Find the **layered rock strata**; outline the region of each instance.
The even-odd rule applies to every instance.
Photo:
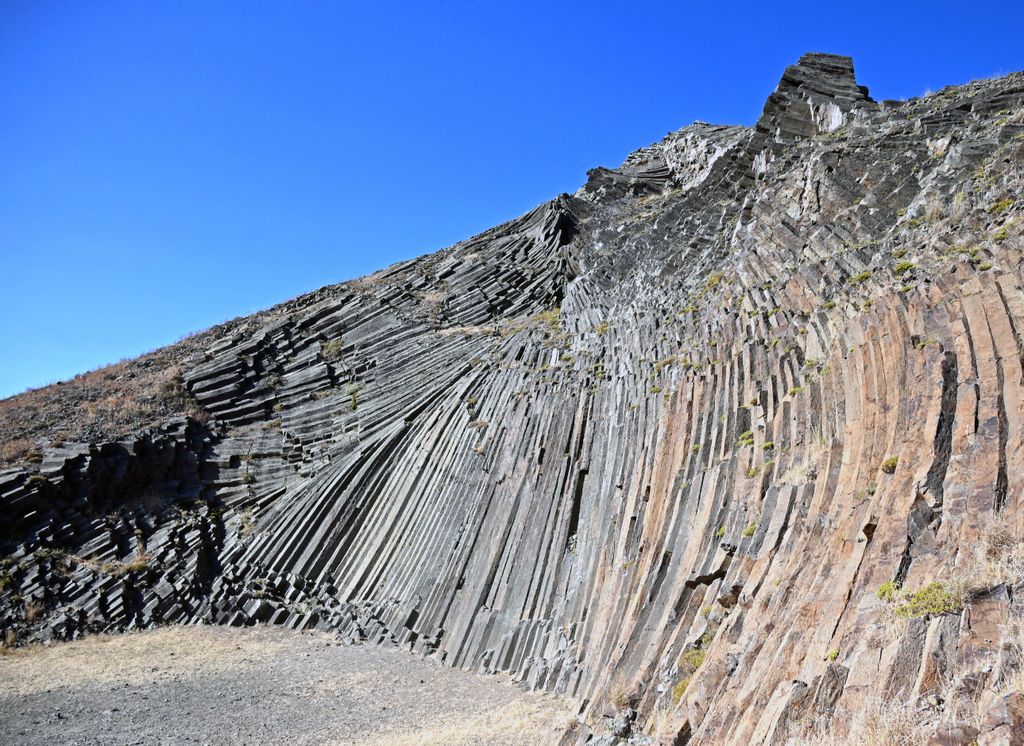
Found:
[[[848,734],[857,712],[910,706],[923,727],[998,742],[1017,706],[1009,693],[1021,671],[1014,625],[1024,619],[1020,541],[1024,533],[1024,296],[1021,271],[1024,165],[1024,74],[981,81],[905,102],[874,102],[855,80],[849,58],[809,54],[787,70],[754,128],[694,124],[632,154],[618,169],[594,169],[583,188],[449,249],[314,294],[208,337],[206,347],[181,365],[180,381],[202,417],[172,417],[125,441],[42,444],[36,462],[0,473],[1,611],[10,642],[171,623],[275,624],[335,631],[351,641],[392,642],[470,670],[509,672],[530,687],[568,693],[580,704],[580,724],[565,740],[649,738],[668,743],[780,743]],[[953,710],[968,701],[986,718]]]

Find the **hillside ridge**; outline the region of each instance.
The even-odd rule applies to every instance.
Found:
[[[0,474],[0,619],[9,644],[170,623],[273,624],[334,632],[353,642],[393,643],[471,671],[510,673],[528,688],[561,692],[579,702],[579,719],[563,743],[802,743],[904,724],[919,736],[1002,744],[1024,716],[1024,342],[1024,289],[1021,274],[1024,150],[1024,73],[978,81],[905,102],[872,100],[847,57],[810,53],[786,70],[753,128],[695,123],[629,155],[618,169],[592,168],[581,188],[454,246],[226,324],[121,366],[4,401],[0,415],[10,467]]]

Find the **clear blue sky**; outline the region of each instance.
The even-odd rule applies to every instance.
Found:
[[[0,397],[170,343],[180,336],[302,293],[449,245],[581,185],[590,166],[616,166],[628,152],[694,120],[751,124],[786,66],[808,50],[853,54],[859,79],[878,98],[910,97],[946,85],[1024,68],[1024,2],[868,3],[507,2],[459,3],[137,1],[2,0],[0,15]]]

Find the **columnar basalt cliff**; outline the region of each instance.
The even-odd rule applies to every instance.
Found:
[[[1024,74],[977,82],[905,102],[871,100],[846,57],[811,54],[786,71],[754,128],[696,123],[634,153],[617,169],[594,169],[583,188],[456,246],[211,330],[62,394],[34,392],[4,402],[4,439],[30,443],[30,453],[0,476],[0,617],[10,643],[169,623],[275,624],[333,630],[350,640],[396,643],[470,670],[510,672],[527,686],[568,693],[580,703],[580,725],[564,741],[633,739],[673,743],[779,743],[847,736],[878,718],[914,720],[924,737],[1005,744],[1024,723],[1024,634],[1024,291],[1021,272],[1024,216]],[[142,429],[95,418],[96,402],[127,403],[130,381],[162,381],[167,398],[137,403]]]

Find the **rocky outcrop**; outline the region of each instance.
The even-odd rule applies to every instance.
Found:
[[[810,741],[904,718],[924,739],[975,733],[1000,739],[1019,708],[1009,694],[1020,678],[1024,441],[1024,291],[1021,286],[1024,75],[983,81],[907,102],[871,102],[847,58],[809,54],[786,72],[755,128],[691,125],[630,156],[619,169],[595,169],[582,189],[448,249],[306,297],[210,336],[181,366],[180,383],[207,423],[179,417],[123,442],[70,443],[43,449],[41,465],[0,473],[5,561],[0,618],[14,641],[173,622],[271,623],[333,630],[351,640],[390,641],[467,669],[510,672],[529,687],[569,693],[580,703],[580,724],[566,742],[594,738],[675,743],[774,743]]]
[[[810,54],[803,57],[798,64],[787,68],[775,92],[769,96],[756,129],[779,141],[830,133],[846,125],[857,111],[872,111],[877,108],[868,95],[868,89],[857,84],[851,59],[843,56],[820,54]]]

